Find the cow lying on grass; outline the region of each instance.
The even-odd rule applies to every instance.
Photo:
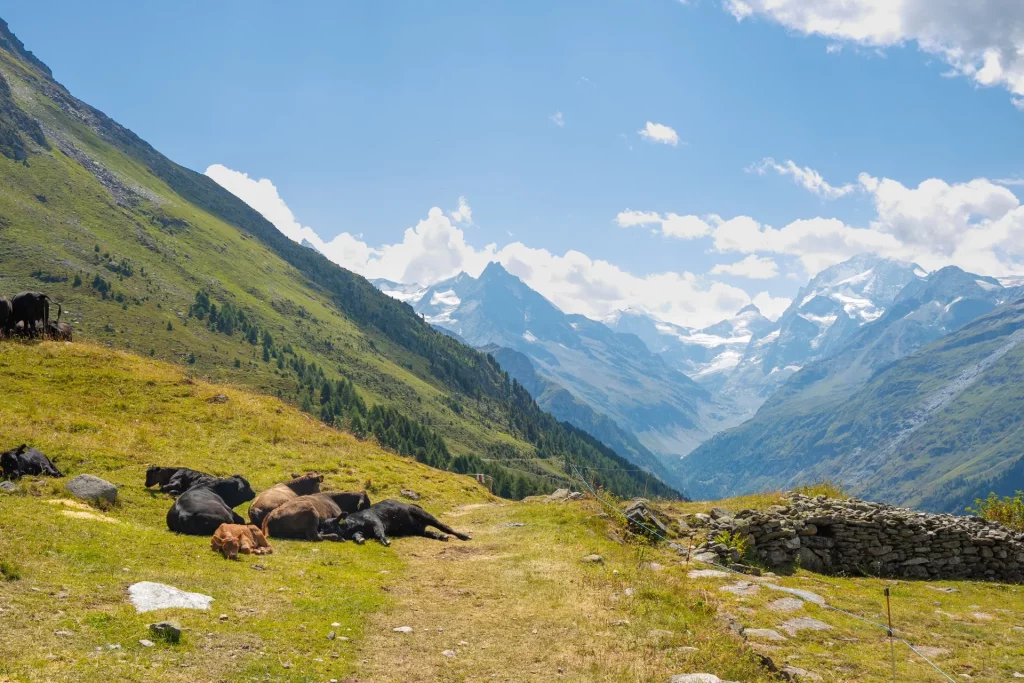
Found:
[[[147,469],[145,486],[149,488],[158,485],[161,492],[178,496],[199,483],[207,483],[217,480],[214,476],[206,473],[186,468],[151,466]]]
[[[375,538],[385,546],[390,545],[389,537],[421,536],[447,542],[449,534],[463,541],[470,541],[470,536],[461,533],[444,524],[419,506],[392,500],[386,500],[371,506],[367,509],[352,513],[343,518],[339,516],[326,521],[321,528],[321,535],[332,540],[353,540],[360,545],[368,538]],[[434,527],[445,533],[440,533],[427,529],[428,525]]]
[[[215,532],[211,542],[211,549],[220,552],[226,559],[237,560],[239,553],[261,555],[274,553],[272,548],[259,528],[252,525],[228,524],[221,524]]]
[[[191,535],[212,536],[221,524],[234,524],[245,525],[245,521],[232,508],[253,499],[255,495],[247,480],[240,475],[235,475],[229,478],[217,479],[200,483],[190,488],[177,498],[167,515],[167,525],[173,531]]]
[[[281,505],[264,517],[262,527],[264,535],[268,537],[302,539],[314,541],[338,539],[321,534],[320,528],[327,520],[341,517],[370,507],[370,501],[365,491],[355,492],[323,493],[298,497]]]
[[[65,476],[46,455],[34,448],[29,448],[24,444],[18,447],[0,454],[0,467],[6,479],[15,479],[25,476],[45,475],[59,478]]]
[[[320,484],[324,478],[323,474],[309,473],[301,476],[293,475],[293,481],[278,484],[258,495],[250,507],[248,513],[251,523],[261,528],[263,520],[270,512],[288,502],[302,496],[320,493]]]

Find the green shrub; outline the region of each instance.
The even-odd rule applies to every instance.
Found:
[[[987,499],[975,499],[976,508],[967,508],[967,511],[987,520],[997,522],[1018,531],[1024,531],[1024,492],[1018,490],[1015,496],[1008,496],[1000,497],[991,492]]]
[[[713,538],[713,542],[719,544],[723,545],[731,549],[735,549],[740,555],[745,557],[749,548],[748,540],[746,535],[736,532],[722,531]]]

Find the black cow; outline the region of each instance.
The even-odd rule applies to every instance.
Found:
[[[11,324],[23,322],[25,330],[30,336],[35,336],[37,329],[37,321],[42,321],[42,328],[41,332],[45,332],[49,325],[50,302],[48,295],[38,292],[23,292],[14,296],[11,302],[12,307]],[[60,317],[60,307],[57,319]]]
[[[4,338],[9,338],[12,332],[14,323],[13,318],[13,309],[10,300],[5,297],[0,297],[0,333]]]
[[[167,524],[172,531],[191,535],[212,536],[221,524],[245,524],[245,520],[231,509],[256,497],[248,482],[240,475],[235,475],[229,478],[219,479],[201,483],[187,490],[177,499],[167,514]]]
[[[326,535],[335,535],[342,541],[350,539],[361,545],[369,537],[375,538],[385,546],[390,545],[389,537],[421,536],[447,542],[449,533],[462,541],[470,541],[470,536],[456,531],[438,520],[419,506],[392,500],[385,500],[371,506],[367,509],[352,513],[343,519],[339,517],[326,521],[320,531]],[[435,527],[445,533],[440,533],[427,529],[428,525]]]
[[[172,467],[162,467],[153,465],[147,469],[145,484],[147,488],[158,485],[161,492],[178,496],[199,483],[210,483],[216,481],[216,477],[206,473],[186,468]]]
[[[18,447],[0,454],[0,468],[3,472],[4,477],[8,479],[15,479],[28,475],[45,475],[53,477],[63,477],[63,474],[46,455],[34,448],[29,448],[24,444]]]

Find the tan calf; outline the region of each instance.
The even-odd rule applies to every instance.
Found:
[[[218,527],[211,541],[211,549],[222,553],[225,558],[234,560],[238,559],[239,553],[260,555],[274,553],[262,531],[256,525],[230,524],[225,523]]]

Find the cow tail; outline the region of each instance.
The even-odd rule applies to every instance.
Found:
[[[59,323],[62,313],[62,308],[61,304],[58,303],[58,314],[56,320]]]

